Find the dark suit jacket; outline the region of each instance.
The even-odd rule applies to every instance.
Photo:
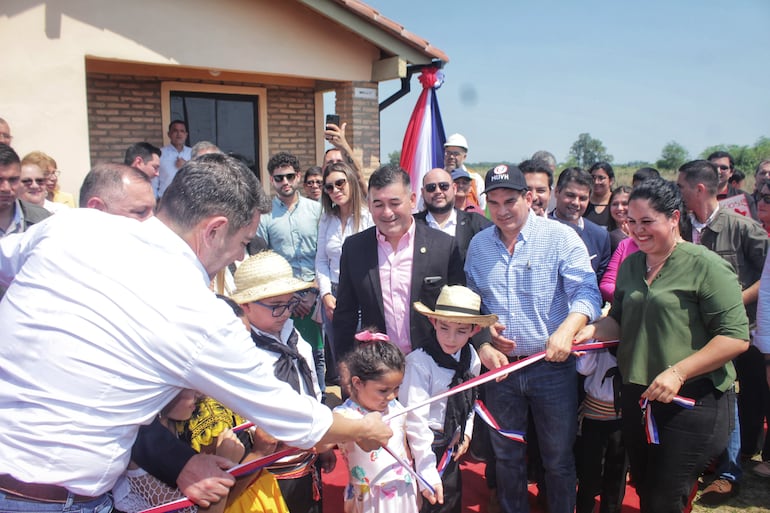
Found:
[[[378,251],[375,226],[345,239],[343,246],[340,265],[341,272],[333,321],[334,337],[337,353],[343,355],[353,348],[353,342],[358,323],[358,312],[361,311],[361,323],[363,327],[374,326],[381,332],[385,333],[385,321],[379,272]],[[462,260],[454,238],[422,223],[415,223],[415,233],[411,288],[411,302],[421,301],[432,309],[443,285],[466,284]],[[426,317],[416,312],[411,304],[402,306],[410,311],[410,337],[413,348],[420,347],[424,339],[430,336],[432,327]]]
[[[469,244],[474,235],[480,231],[492,225],[492,222],[485,217],[479,214],[455,209],[457,216],[457,224],[455,238],[463,263],[464,262]],[[428,226],[426,218],[428,211],[423,211],[413,216],[418,222]]]

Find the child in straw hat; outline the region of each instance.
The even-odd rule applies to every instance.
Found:
[[[301,300],[294,294],[312,287],[313,283],[294,278],[291,266],[285,258],[272,251],[263,251],[246,259],[238,268],[234,277],[236,289],[232,296],[233,300],[241,306],[250,324],[252,338],[257,347],[265,352],[265,361],[273,364],[275,377],[291,385],[298,393],[308,395],[321,402],[321,393],[316,374],[311,346],[300,336],[290,316]],[[312,452],[306,452],[288,461],[282,460],[268,468],[276,477],[283,496],[291,513],[312,513],[320,511],[320,477],[315,467],[316,455]],[[323,467],[328,470],[334,466],[333,450],[320,455]]]
[[[443,286],[433,310],[420,302],[414,304],[414,309],[427,317],[434,328],[433,337],[423,341],[422,347],[407,355],[405,374],[398,398],[405,406],[421,403],[427,399],[478,375],[480,370],[480,360],[475,350],[468,342],[481,328],[493,325],[497,320],[497,315],[482,315],[480,310],[481,300],[477,294],[464,286]],[[437,461],[441,461],[444,454],[451,450],[453,454],[447,458],[442,477],[444,504],[423,503],[422,512],[459,513],[461,508],[461,492],[462,488],[458,460],[468,450],[473,429],[473,405],[475,398],[474,388],[415,410],[408,414],[407,425],[427,421],[434,435],[432,448]]]

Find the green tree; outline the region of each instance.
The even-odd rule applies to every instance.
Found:
[[[689,159],[688,151],[680,144],[674,141],[671,141],[663,147],[661,154],[661,159],[656,162],[656,167],[661,169],[672,170],[676,170]]]
[[[396,150],[394,151],[389,153],[388,156],[388,163],[392,165],[398,165],[400,164],[401,152],[400,150]]]
[[[608,154],[606,148],[600,140],[592,138],[589,133],[582,133],[571,147],[569,153],[578,166],[585,168],[597,162],[603,161],[611,163],[613,159],[612,155]]]
[[[770,138],[762,135],[753,146],[739,145],[731,144],[733,145],[716,145],[708,147],[702,151],[699,157],[705,159],[712,153],[716,151],[726,151],[733,157],[735,168],[742,170],[748,176],[753,175],[759,162],[770,157]]]

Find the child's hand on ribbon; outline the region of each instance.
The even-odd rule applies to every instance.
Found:
[[[444,504],[443,490],[443,486],[441,482],[432,485],[436,493],[434,494],[428,489],[423,489],[422,494],[425,498],[431,504]]]

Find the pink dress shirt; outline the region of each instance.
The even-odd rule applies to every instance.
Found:
[[[410,353],[412,349],[410,337],[411,288],[415,231],[415,224],[412,220],[409,230],[402,236],[394,250],[390,242],[377,230],[378,255],[379,273],[382,292],[386,332],[390,339],[405,355]]]

